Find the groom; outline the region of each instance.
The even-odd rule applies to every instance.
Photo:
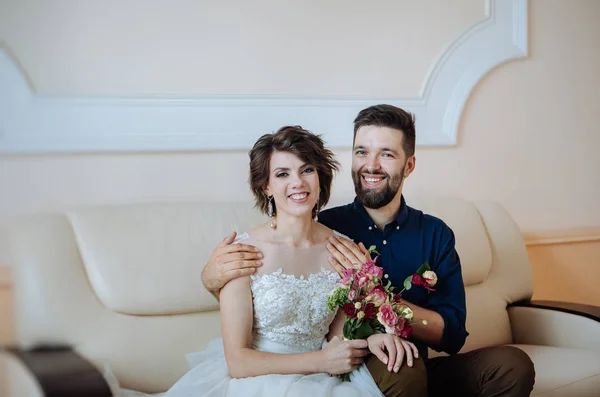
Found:
[[[413,310],[416,318],[427,320],[427,326],[415,324],[412,340],[419,349],[419,357],[410,360],[410,351],[404,352],[413,366],[403,365],[390,371],[374,354],[368,357],[365,363],[384,396],[529,396],[534,384],[534,365],[525,353],[517,348],[504,346],[484,348],[458,355],[468,335],[465,326],[466,315],[465,296],[460,260],[456,251],[453,231],[442,221],[408,206],[402,194],[403,182],[415,169],[415,130],[414,117],[402,109],[389,105],[377,105],[362,110],[354,121],[354,138],[352,164],[352,176],[355,187],[356,197],[353,203],[324,211],[319,214],[319,222],[363,244],[360,248],[347,239],[332,238],[329,245],[332,265],[340,271],[354,263],[363,262],[365,255],[364,246],[375,245],[379,253],[378,264],[383,267],[394,285],[399,285],[423,263],[428,261],[438,277],[436,292],[429,295],[421,289],[412,289],[404,293],[403,297]],[[245,265],[240,266],[240,255],[244,256],[243,264],[255,263],[259,258],[254,251],[232,252],[233,236],[229,236],[213,253],[202,274],[203,283],[216,297],[220,289],[233,278],[253,273],[254,269]],[[450,354],[446,357],[427,358],[427,347]]]

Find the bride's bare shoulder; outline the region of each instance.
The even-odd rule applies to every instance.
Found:
[[[335,230],[329,228],[323,225],[319,224],[323,229],[323,236],[326,236],[322,239],[325,240],[333,236],[345,238],[349,240],[353,241],[351,238]]]
[[[327,240],[331,237],[335,235],[336,233],[334,230],[320,223],[317,223],[317,226],[314,240],[317,242],[323,242]]]
[[[272,232],[272,230],[268,224],[262,224],[254,227],[250,229],[247,233],[250,239],[254,240],[255,241],[268,241]]]

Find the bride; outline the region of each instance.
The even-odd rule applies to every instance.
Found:
[[[211,342],[205,351],[187,355],[192,369],[167,391],[163,397],[206,396],[358,396],[383,396],[363,362],[365,356],[372,352],[385,363],[394,360],[393,353],[393,335],[381,334],[372,336],[365,340],[342,341],[343,312],[330,313],[326,305],[327,296],[340,278],[328,262],[327,241],[335,232],[316,221],[319,209],[328,202],[333,175],[339,166],[332,152],[325,148],[320,137],[297,126],[282,128],[275,133],[262,136],[250,151],[250,184],[258,209],[268,214],[271,220],[239,236],[236,242],[258,247],[264,255],[263,264],[255,274],[234,279],[225,285],[219,294],[223,338]],[[350,373],[350,382],[345,382],[333,375]]]

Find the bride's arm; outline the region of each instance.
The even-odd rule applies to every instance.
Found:
[[[235,279],[226,284],[221,291],[220,298],[220,307],[224,350],[230,376],[234,378],[240,378],[271,374],[309,374],[322,372],[335,373],[344,373],[343,365],[336,361],[330,353],[339,353],[345,350],[350,351],[354,349],[354,344],[344,341],[345,347],[334,344],[329,349],[306,353],[294,354],[279,354],[256,351],[251,346],[252,336],[253,314],[252,297],[250,287],[250,277],[246,276]]]

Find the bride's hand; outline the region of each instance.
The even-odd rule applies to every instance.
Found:
[[[386,364],[389,371],[399,372],[398,371],[406,354],[406,361],[409,367],[412,367],[413,363],[413,357],[418,359],[418,350],[414,344],[393,334],[374,334],[367,339],[369,350],[385,364]]]
[[[344,341],[335,335],[321,352],[324,356],[322,360],[322,371],[334,375],[349,373],[360,366],[368,352],[367,348],[368,344],[366,340],[354,340]]]
[[[328,241],[327,248],[331,255],[329,259],[330,264],[335,268],[337,272],[341,274],[344,270],[353,266],[353,264],[361,264],[372,259],[369,252],[361,241],[358,245],[346,238],[343,237],[331,236]]]

